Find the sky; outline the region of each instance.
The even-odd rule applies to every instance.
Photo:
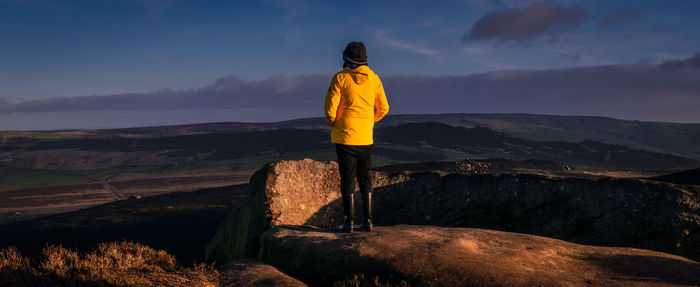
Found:
[[[322,115],[321,106],[331,75],[340,70],[342,49],[350,41],[365,42],[370,67],[383,78],[392,113],[505,112],[603,116],[634,120],[700,123],[700,16],[700,1],[563,1],[466,0],[444,1],[334,1],[292,0],[226,1],[152,0],[75,1],[43,0],[0,0],[0,129],[40,129],[114,127],[213,121],[272,121]]]

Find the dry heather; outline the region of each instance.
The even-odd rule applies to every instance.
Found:
[[[81,255],[74,251],[60,246],[51,245],[44,248],[39,262],[34,262],[24,257],[13,247],[0,251],[0,286],[215,286],[218,279],[218,272],[211,266],[201,264],[188,268],[176,265],[175,257],[162,250],[155,250],[141,244],[125,242],[102,243],[92,252]]]
[[[393,284],[388,282],[384,282],[377,276],[372,277],[370,276],[366,276],[362,273],[358,274],[355,274],[346,278],[346,279],[334,283],[332,287],[408,287],[410,286],[407,282],[402,280],[399,284]]]

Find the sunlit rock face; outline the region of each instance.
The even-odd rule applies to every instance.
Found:
[[[697,260],[700,256],[700,188],[692,185],[678,185],[637,179],[585,178],[554,177],[530,174],[502,173],[488,173],[507,169],[488,170],[481,163],[473,168],[408,171],[391,170],[374,172],[374,206],[375,220],[378,225],[406,224],[451,227],[475,227],[540,235],[585,244],[634,247],[663,251]],[[282,225],[310,225],[322,228],[333,228],[341,224],[342,217],[337,166],[335,162],[325,163],[306,159],[298,161],[283,161],[271,163],[262,168],[251,178],[249,199],[234,210],[223,223],[207,248],[207,260],[222,263],[241,257],[257,257],[260,246],[259,235],[269,228]]]
[[[676,255],[643,249],[582,245],[551,238],[533,235],[476,228],[451,228],[421,225],[393,225],[389,226],[379,226],[372,232],[341,233],[305,226],[280,226],[269,229],[261,235],[261,247],[259,259],[312,286],[338,286],[336,282],[347,281],[362,273],[369,282],[382,283],[368,286],[463,286],[692,286],[700,284],[700,264]]]

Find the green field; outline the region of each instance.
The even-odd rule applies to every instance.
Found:
[[[82,175],[59,171],[41,170],[26,169],[7,167],[0,167],[0,191],[33,188],[45,186],[71,184],[90,183],[89,179]]]
[[[72,135],[60,134],[55,132],[49,131],[44,132],[38,131],[37,132],[31,131],[0,131],[0,137],[10,138],[21,137],[26,138],[49,139],[61,139],[76,138],[80,138],[80,136]]]
[[[142,167],[115,167],[107,169],[80,171],[69,171],[43,170],[9,167],[0,167],[0,191],[25,189],[59,185],[82,184],[97,182],[103,178],[114,174],[126,172],[131,173],[151,173],[164,172],[163,167],[153,166],[144,166]]]

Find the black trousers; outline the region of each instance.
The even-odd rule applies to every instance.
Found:
[[[355,180],[356,178],[361,194],[372,193],[371,163],[371,154],[374,149],[374,145],[350,145],[336,144],[336,150],[339,166],[339,171],[341,179],[340,187],[342,195],[353,195],[355,188]]]

